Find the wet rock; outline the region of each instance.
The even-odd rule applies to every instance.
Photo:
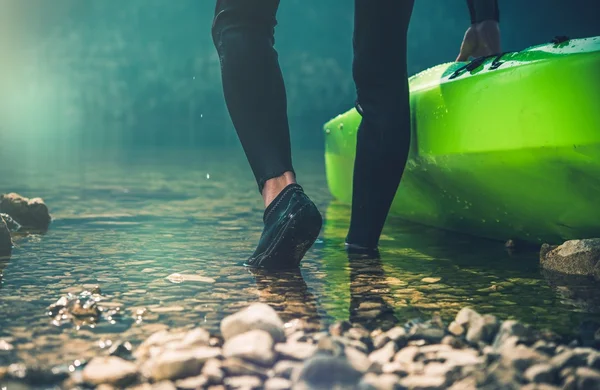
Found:
[[[552,246],[545,244],[542,246],[540,254],[540,264],[542,268],[566,274],[592,276],[600,280],[600,237],[595,239],[575,240],[567,241],[559,246]]]
[[[400,379],[400,385],[404,388],[410,389],[433,390],[440,390],[446,388],[446,380],[444,377],[434,376],[416,375],[413,375]]]
[[[0,212],[8,214],[24,228],[28,229],[29,228],[43,231],[47,229],[51,221],[51,217],[47,207],[41,197],[29,199],[15,193],[10,193],[8,194],[0,195]]]
[[[238,358],[226,358],[222,363],[222,368],[225,373],[230,376],[257,376],[265,379],[268,375],[267,368]]]
[[[378,375],[371,373],[364,375],[359,385],[360,389],[379,390],[395,390],[400,388],[399,383],[400,378],[396,375],[392,374],[388,374]]]
[[[382,365],[386,363],[391,361],[397,350],[396,342],[390,341],[383,347],[373,352],[369,355],[369,359],[374,362],[378,363]]]
[[[555,368],[550,364],[535,364],[528,368],[525,372],[524,376],[529,382],[540,383],[547,383],[551,384],[555,382],[557,378],[557,372]]]
[[[253,330],[237,335],[230,338],[226,341],[223,347],[223,356],[228,357],[240,358],[248,361],[266,366],[273,365],[276,356],[273,349],[274,345],[274,341],[270,334],[263,330]]]
[[[267,380],[264,385],[264,390],[284,390],[291,389],[292,385],[291,381],[287,379],[279,377],[275,377]]]
[[[224,383],[228,389],[250,390],[259,389],[262,387],[262,380],[255,376],[238,376],[234,377],[230,377],[225,379]]]
[[[318,354],[305,362],[302,368],[293,379],[294,385],[306,389],[355,389],[360,381],[362,374],[351,366],[346,359],[342,358]]]
[[[0,256],[7,256],[11,254],[13,245],[10,232],[8,227],[3,217],[0,215]]]
[[[193,390],[200,389],[207,385],[209,381],[205,376],[201,375],[199,376],[191,377],[183,379],[176,381],[174,388],[184,390]]]
[[[283,360],[276,363],[273,369],[275,376],[284,378],[288,379],[292,378],[294,371],[299,371],[303,368],[303,364],[299,362],[286,360]]]
[[[172,380],[199,375],[205,362],[213,358],[221,356],[221,349],[212,347],[195,347],[197,348],[182,350],[166,350],[147,361],[143,368],[144,374],[156,381],[167,379]]]
[[[577,380],[577,390],[585,390],[600,389],[600,372],[586,367],[577,368],[575,377]]]
[[[115,386],[126,386],[136,380],[138,374],[136,365],[118,357],[110,356],[106,357],[97,357],[92,359],[84,368],[82,374],[84,381],[93,385],[108,384]]]
[[[224,373],[221,367],[221,361],[217,359],[209,359],[204,365],[201,372],[202,376],[204,376],[210,384],[221,384],[224,378]]]
[[[223,337],[226,341],[240,334],[253,330],[262,330],[270,334],[272,338],[276,343],[285,342],[285,337],[284,324],[275,310],[268,305],[263,303],[255,303],[236,313],[226,317],[221,322],[220,327]]]
[[[302,361],[312,357],[317,350],[317,345],[312,344],[308,343],[298,343],[300,342],[293,343],[287,342],[289,343],[279,343],[275,345],[275,351],[279,353],[283,357],[287,359],[298,360]]]
[[[466,338],[468,342],[476,344],[482,342],[488,344],[492,342],[498,331],[500,325],[498,319],[492,315],[481,316],[472,318],[467,330]]]

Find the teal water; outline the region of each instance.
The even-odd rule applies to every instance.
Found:
[[[286,322],[299,317],[323,327],[338,319],[350,319],[371,325],[391,318],[380,313],[391,307],[394,321],[404,322],[413,318],[439,314],[448,322],[464,305],[505,318],[514,318],[561,333],[570,333],[585,319],[598,319],[598,296],[584,286],[566,286],[539,271],[537,252],[509,254],[503,245],[406,223],[391,216],[382,238],[382,257],[380,262],[349,261],[342,246],[349,218],[349,208],[330,199],[321,152],[296,152],[295,161],[301,184],[319,207],[325,219],[320,238],[306,256],[298,273],[252,274],[240,264],[252,252],[261,232],[262,202],[242,152],[238,149],[217,151],[166,151],[110,153],[40,154],[10,158],[4,155],[0,162],[0,192],[17,192],[27,197],[42,196],[46,202],[54,219],[47,234],[17,237],[12,257],[0,263],[0,337],[15,347],[13,358],[40,364],[55,364],[95,356],[108,341],[128,340],[135,344],[163,327],[203,326],[216,333],[220,319],[254,301],[268,302],[279,311]],[[69,323],[55,325],[47,314],[47,307],[67,292],[78,293],[97,284],[106,298],[100,306],[120,309],[122,314],[113,321],[101,320],[94,326]]]

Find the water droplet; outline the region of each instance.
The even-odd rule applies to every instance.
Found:
[[[195,80],[195,76],[193,76],[193,80]]]
[[[206,175],[206,179],[210,179],[210,175],[208,172]]]
[[[203,114],[200,114],[200,118],[203,118]]]

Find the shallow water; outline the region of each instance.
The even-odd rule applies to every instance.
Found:
[[[346,258],[342,245],[349,217],[349,208],[332,200],[328,192],[321,153],[303,152],[294,155],[301,183],[320,208],[326,220],[319,240],[307,254],[300,271],[275,274],[252,274],[240,264],[253,250],[261,232],[262,204],[241,149],[225,151],[80,154],[68,159],[61,155],[45,155],[17,160],[3,156],[0,167],[0,192],[16,191],[25,196],[43,196],[54,218],[47,234],[19,237],[11,259],[0,263],[0,338],[15,345],[15,358],[44,365],[62,363],[91,357],[110,341],[125,339],[135,344],[152,333],[167,326],[203,326],[216,333],[220,319],[254,301],[268,302],[280,311],[285,321],[301,317],[324,327],[338,318],[359,321],[370,327],[439,314],[447,321],[467,304],[481,312],[520,320],[561,333],[571,332],[584,319],[600,319],[596,297],[583,287],[568,288],[539,271],[537,252],[510,255],[501,244],[443,232],[390,218],[382,239],[382,260],[365,262]],[[120,307],[122,315],[111,321],[101,319],[97,325],[53,324],[46,308],[67,292],[78,293],[95,285],[100,286],[108,308]]]

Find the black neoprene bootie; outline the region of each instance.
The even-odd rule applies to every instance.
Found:
[[[266,209],[263,216],[264,228],[255,252],[243,265],[250,267],[273,269],[288,269],[298,267],[302,259],[308,250],[315,242],[322,227],[322,217],[316,206],[304,192],[301,186],[297,184],[290,184],[282,190]]]

